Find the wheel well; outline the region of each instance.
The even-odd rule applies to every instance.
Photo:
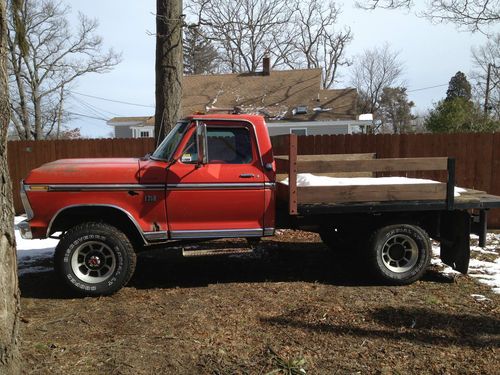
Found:
[[[145,243],[144,239],[140,230],[127,213],[117,208],[106,206],[78,206],[66,208],[59,212],[53,221],[48,234],[49,235],[56,232],[64,232],[75,226],[84,222],[99,222],[106,223],[115,227],[122,231],[131,241],[135,245],[141,245]]]

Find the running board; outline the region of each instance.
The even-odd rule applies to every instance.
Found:
[[[212,249],[198,249],[190,250],[183,248],[182,253],[184,257],[210,256],[224,255],[237,254],[241,254],[252,253],[254,249],[248,248],[224,248],[216,249],[218,248]]]

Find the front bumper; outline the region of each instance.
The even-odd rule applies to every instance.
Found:
[[[17,226],[20,232],[21,237],[24,239],[31,239],[33,238],[30,226],[28,221],[26,220],[23,221],[17,224]]]

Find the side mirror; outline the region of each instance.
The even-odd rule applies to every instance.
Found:
[[[198,164],[203,165],[208,163],[207,146],[207,131],[206,124],[202,123],[197,123],[196,128],[196,137],[198,157]]]

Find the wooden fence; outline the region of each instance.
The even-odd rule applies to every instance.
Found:
[[[490,133],[488,134],[423,134],[401,135],[342,135],[320,136],[300,136],[298,143],[298,154],[376,153],[378,158],[390,158],[446,156],[456,158],[456,166],[457,185],[486,191],[492,194],[500,195],[500,133]],[[47,162],[63,158],[94,157],[135,157],[142,156],[154,149],[153,139],[96,139],[91,140],[25,141],[14,141],[8,143],[8,154],[11,177],[13,182],[15,207],[17,213],[22,212],[22,207],[19,197],[19,181],[26,176],[29,171]],[[287,153],[282,137],[277,137],[273,139],[274,155]],[[500,209],[489,212],[489,226],[496,228],[500,228]],[[438,172],[419,172],[413,176],[442,180],[446,177]]]

